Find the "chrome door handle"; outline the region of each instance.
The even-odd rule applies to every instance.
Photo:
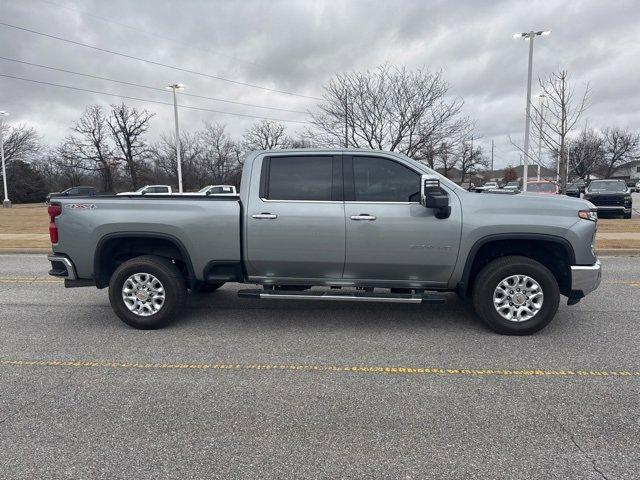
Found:
[[[358,220],[375,221],[377,217],[372,215],[366,214],[361,214],[359,215],[354,215],[350,216],[350,219],[360,221]]]
[[[264,212],[260,214],[254,214],[253,213],[252,218],[257,219],[275,219],[277,218],[277,214],[265,213]]]

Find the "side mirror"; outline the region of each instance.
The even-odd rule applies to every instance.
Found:
[[[445,219],[449,217],[451,212],[451,208],[449,205],[449,198],[445,191],[441,188],[439,179],[433,175],[423,174],[421,177],[421,203],[425,208],[429,208],[434,210],[436,218]]]

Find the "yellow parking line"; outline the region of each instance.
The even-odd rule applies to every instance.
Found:
[[[607,284],[627,285],[634,287],[640,287],[640,280],[634,281],[636,280],[632,281],[607,281],[601,282]]]
[[[35,367],[107,368],[118,369],[199,370],[221,370],[240,371],[244,370],[346,373],[408,375],[491,377],[496,376],[527,377],[581,377],[640,377],[640,371],[620,370],[577,370],[565,369],[559,370],[537,369],[493,369],[413,367],[387,366],[354,366],[287,364],[251,364],[229,363],[156,363],[60,360],[0,360],[0,366]]]

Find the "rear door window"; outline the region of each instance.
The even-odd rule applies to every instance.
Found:
[[[273,200],[331,201],[332,197],[333,163],[333,156],[287,156],[285,157],[273,157],[264,160],[270,162],[267,174],[267,179],[263,198]]]

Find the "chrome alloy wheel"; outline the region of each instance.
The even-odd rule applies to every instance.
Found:
[[[515,322],[521,322],[529,320],[539,313],[542,306],[544,297],[542,289],[536,280],[526,275],[512,275],[502,280],[494,290],[493,300],[495,309],[504,319]]]
[[[136,273],[127,278],[123,284],[122,289],[122,296],[124,303],[129,310],[135,314],[141,316],[149,316],[158,312],[164,304],[165,298],[165,291],[161,282],[154,276],[148,273]]]

